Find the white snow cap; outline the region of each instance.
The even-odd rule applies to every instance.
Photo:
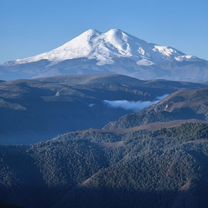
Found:
[[[190,60],[192,56],[189,56],[171,47],[156,45],[137,38],[119,29],[112,29],[104,33],[98,31],[93,29],[89,29],[75,38],[61,46],[51,51],[42,54],[27,58],[21,59],[17,59],[14,64],[21,64],[35,62],[42,60],[46,60],[57,63],[66,60],[81,58],[94,59],[96,60],[98,65],[112,64],[113,62],[119,58],[129,58],[135,61],[139,65],[147,66],[160,63],[166,60],[182,61],[183,60]]]

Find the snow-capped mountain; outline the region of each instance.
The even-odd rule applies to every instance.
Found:
[[[188,60],[192,59],[192,56],[185,55],[185,54],[173,48],[149,43],[134,37],[118,29],[112,29],[104,33],[94,30],[90,29],[70,41],[59,47],[49,52],[45,53],[35,56],[23,59],[19,59],[14,62],[15,64],[19,64],[35,62],[42,60],[46,60],[57,63],[64,60],[68,60],[72,59],[81,58],[95,59],[98,65],[113,64],[115,59],[120,58],[129,58],[137,62],[138,65],[150,65],[167,60],[172,60],[174,59],[178,61],[184,60]]]
[[[143,79],[151,79],[160,78],[177,80],[200,81],[208,81],[208,62],[193,56],[185,54],[182,52],[172,47],[149,43],[143,40],[137,38],[119,29],[112,29],[104,33],[90,29],[61,46],[51,51],[31,57],[8,62],[4,65],[0,67],[0,79],[27,78],[68,74],[80,74],[103,73],[111,72],[114,73],[125,74]]]

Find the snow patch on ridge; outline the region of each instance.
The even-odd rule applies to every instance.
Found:
[[[177,52],[175,49],[165,46],[163,46],[155,45],[153,49],[153,51],[161,53],[163,56],[170,57],[174,55],[174,54],[178,54],[178,50]]]
[[[150,66],[155,64],[151,61],[146,59],[142,59],[138,61],[137,60],[137,65],[144,66]]]
[[[175,60],[179,62],[185,61],[189,61],[190,60],[194,57],[190,55],[183,55],[181,56],[175,57]]]

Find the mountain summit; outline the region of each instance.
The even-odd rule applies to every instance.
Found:
[[[49,52],[45,53],[35,56],[23,59],[19,59],[15,61],[16,64],[20,64],[34,62],[42,60],[46,60],[56,62],[78,58],[84,58],[93,59],[97,60],[97,65],[112,64],[114,61],[114,59],[121,58],[129,58],[137,62],[138,65],[150,65],[167,60],[177,60],[175,61],[190,60],[194,57],[185,54],[173,48],[149,43],[145,41],[132,36],[125,32],[119,29],[112,29],[104,33],[102,33],[96,30],[90,29],[61,46]]]
[[[1,79],[22,78],[29,78],[50,76],[68,74],[77,74],[107,73],[109,72],[130,75],[142,79],[156,79],[160,78],[165,79],[195,81],[208,81],[208,62],[193,56],[184,53],[172,47],[149,43],[133,36],[119,29],[112,29],[104,33],[91,29],[89,29],[75,38],[59,47],[48,52],[38,55],[9,62],[2,66],[0,66],[0,73]]]

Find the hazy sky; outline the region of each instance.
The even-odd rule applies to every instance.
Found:
[[[96,29],[100,31],[106,31],[112,28],[119,28],[129,33],[147,41],[172,46],[187,53],[208,59],[208,0],[0,0],[0,62],[26,57],[50,50],[60,45],[86,30],[90,28]]]

